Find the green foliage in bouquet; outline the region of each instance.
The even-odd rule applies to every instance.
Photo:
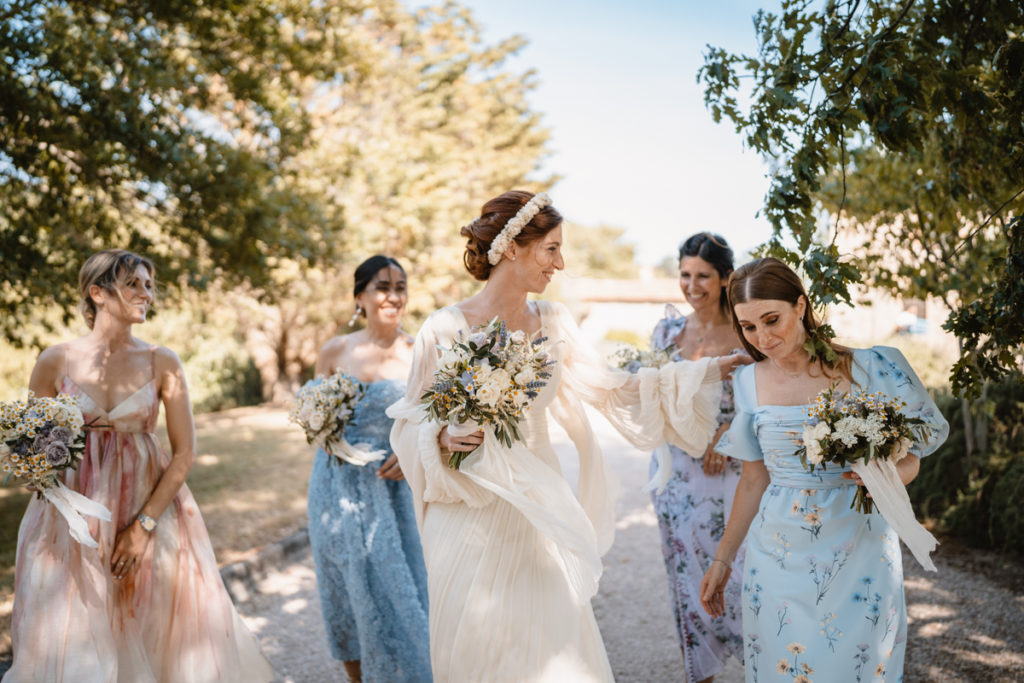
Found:
[[[443,347],[438,369],[434,373],[434,383],[421,395],[421,402],[426,405],[428,419],[443,424],[457,424],[475,422],[481,425],[493,425],[495,437],[508,448],[515,441],[524,441],[518,424],[551,375],[550,369],[554,362],[543,349],[547,338],[540,336],[530,339],[521,331],[509,332],[504,321],[494,318],[488,324],[475,327],[468,336],[461,333],[447,350]],[[456,470],[470,453],[454,451],[449,459],[449,466]]]

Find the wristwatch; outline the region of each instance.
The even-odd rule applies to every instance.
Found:
[[[157,521],[152,517],[141,512],[137,517],[140,525],[145,532],[151,533],[154,531],[157,525]]]

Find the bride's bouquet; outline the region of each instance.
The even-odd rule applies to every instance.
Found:
[[[523,331],[509,332],[504,322],[496,318],[489,323],[474,328],[468,336],[460,333],[449,348],[441,348],[442,355],[431,386],[421,395],[421,402],[426,405],[429,420],[448,425],[452,434],[462,426],[461,433],[469,434],[487,425],[493,426],[495,437],[508,448],[515,441],[524,441],[518,425],[533,399],[551,376],[550,368],[554,363],[544,349],[545,336],[529,339]],[[457,470],[469,453],[455,451],[449,459],[449,466]]]
[[[624,346],[615,352],[612,359],[616,367],[631,373],[635,373],[641,368],[648,367],[658,369],[666,365],[672,361],[672,355],[670,349],[656,349],[644,350],[631,346]]]
[[[37,397],[30,391],[24,400],[0,402],[0,470],[6,475],[5,484],[13,478],[53,504],[68,523],[73,538],[81,544],[91,547],[97,547],[82,514],[109,521],[110,513],[106,507],[66,487],[61,480],[62,473],[69,469],[75,469],[82,460],[88,427],[85,423],[78,401],[73,395],[61,394],[56,397]]]
[[[809,420],[804,426],[803,445],[796,451],[803,465],[812,472],[817,465],[824,469],[831,463],[843,468],[848,464],[867,464],[877,460],[886,460],[894,463],[903,458],[914,441],[924,439],[926,434],[924,420],[906,416],[901,410],[906,406],[902,401],[891,399],[880,393],[837,393],[834,385],[816,396],[808,411]],[[860,487],[850,507],[869,515],[873,510],[872,500],[864,489]]]
[[[289,416],[289,420],[303,428],[308,443],[315,444],[328,453],[351,465],[362,466],[382,459],[387,455],[383,451],[371,449],[367,444],[350,444],[344,437],[345,429],[353,417],[356,405],[364,394],[364,387],[353,377],[341,371],[329,376],[310,380],[297,393],[295,405]]]

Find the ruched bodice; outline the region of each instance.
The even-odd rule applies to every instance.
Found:
[[[841,469],[834,465],[825,470],[818,468],[812,473],[803,466],[795,451],[802,445],[803,424],[808,418],[806,405],[790,406],[769,406],[756,407],[752,413],[753,428],[764,456],[764,461],[774,485],[807,488],[823,489],[854,485],[851,479],[842,479],[842,473],[848,469]]]
[[[104,411],[92,397],[87,393],[69,376],[65,376],[61,384],[61,392],[76,396],[79,400],[85,422],[93,424],[93,429],[106,430],[123,433],[155,433],[159,410],[159,401],[154,380],[150,380],[108,412]]]
[[[386,379],[373,382],[365,386],[365,393],[355,407],[352,422],[346,427],[345,438],[350,443],[367,443],[375,449],[385,450],[390,453],[390,433],[393,421],[384,415],[386,408],[404,395],[405,383],[401,380]]]

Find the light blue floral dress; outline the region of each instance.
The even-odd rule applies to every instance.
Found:
[[[743,624],[747,681],[902,681],[907,634],[907,619],[899,538],[876,510],[870,516],[850,509],[856,486],[835,468],[807,472],[794,452],[799,448],[807,406],[758,405],[754,365],[738,369],[734,382],[736,413],[729,431],[721,438],[717,451],[742,460],[763,460],[772,478],[748,533],[743,581]],[[922,418],[928,425],[928,439],[911,447],[911,453],[923,457],[934,451],[948,436],[948,425],[900,351],[882,346],[853,350],[853,386],[906,401],[905,413]]]
[[[377,477],[378,462],[359,467],[341,461],[319,449],[312,472],[308,497],[309,532],[316,568],[322,611],[332,655],[341,661],[361,660],[363,682],[430,682],[427,581],[411,494],[406,481],[390,481]],[[345,437],[351,443],[368,443],[371,447],[391,452],[389,437],[393,421],[385,415],[385,409],[405,394],[403,381],[385,380],[368,384],[365,395],[355,408],[353,420],[347,427]]]
[[[652,500],[658,519],[670,592],[687,681],[700,681],[720,673],[731,654],[741,660],[743,652],[741,598],[743,547],[738,551],[733,572],[725,588],[725,615],[715,620],[703,610],[699,600],[701,581],[713,558],[724,531],[741,471],[741,463],[736,460],[727,460],[722,474],[710,476],[703,472],[703,454],[696,458],[673,446],[669,446],[672,460],[671,477],[662,493],[652,492]],[[656,326],[651,339],[651,349],[671,349],[687,320],[674,306],[667,305],[665,317]],[[730,422],[734,413],[732,382],[725,380],[718,423]],[[651,477],[657,469],[656,459],[652,458]],[[674,350],[672,360],[680,360]]]

